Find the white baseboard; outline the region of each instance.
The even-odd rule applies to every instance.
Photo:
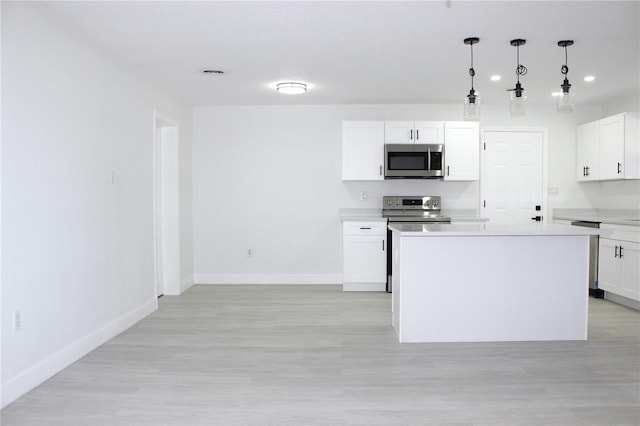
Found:
[[[369,292],[373,291],[378,292],[382,291],[386,291],[386,283],[343,283],[343,291],[365,291]]]
[[[191,275],[181,281],[180,288],[180,295],[194,285],[194,275]]]
[[[133,309],[111,322],[74,342],[12,378],[3,384],[0,391],[1,401],[1,407],[3,408],[29,391],[33,389],[85,355],[138,322],[157,309],[157,299],[154,298]]]
[[[275,274],[271,275],[257,274],[194,274],[194,280],[196,284],[335,284],[342,284],[342,274]]]

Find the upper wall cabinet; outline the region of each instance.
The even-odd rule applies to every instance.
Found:
[[[444,122],[440,121],[386,121],[384,134],[385,136],[384,142],[387,144],[407,144],[414,143],[427,144],[444,143]]]
[[[577,127],[577,163],[577,177],[578,181],[585,181],[598,180],[600,176],[599,165],[600,128],[599,121],[587,123]]]
[[[479,148],[480,144],[479,133],[479,122],[447,122],[445,124],[444,138],[445,152],[445,181],[472,181],[479,180]]]
[[[640,134],[638,130],[638,113],[622,113],[579,126],[577,132],[577,177],[579,181],[601,180],[640,179]]]
[[[383,162],[384,158],[384,121],[343,121],[343,137],[342,180],[384,180]]]

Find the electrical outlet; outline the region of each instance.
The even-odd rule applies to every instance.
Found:
[[[14,330],[15,332],[20,331],[22,327],[22,320],[21,311],[14,311],[14,322],[13,320]]]
[[[246,257],[251,257],[253,256],[253,252],[252,249],[247,249],[246,255],[248,256]]]
[[[368,197],[367,191],[361,191],[360,194],[360,199],[361,201],[365,201],[369,198]]]

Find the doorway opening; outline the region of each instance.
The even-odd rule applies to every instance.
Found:
[[[179,135],[177,122],[154,111],[153,175],[154,197],[154,248],[155,270],[155,286],[156,298],[165,295],[177,295],[181,293],[180,278],[179,207]]]

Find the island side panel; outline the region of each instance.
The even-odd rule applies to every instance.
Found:
[[[585,340],[587,335],[588,281],[588,236],[401,236],[400,278],[399,323],[401,342],[464,342],[487,341],[567,340]]]

